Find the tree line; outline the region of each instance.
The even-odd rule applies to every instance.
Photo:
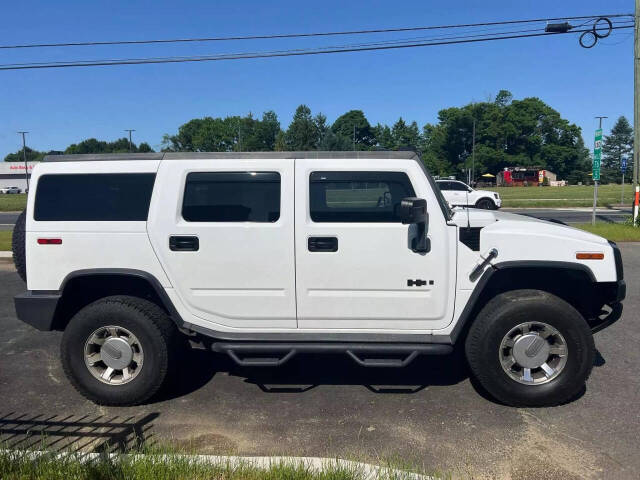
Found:
[[[40,161],[47,155],[74,154],[107,153],[128,153],[130,150],[129,140],[124,137],[111,142],[105,141],[100,141],[94,138],[90,138],[76,144],[71,144],[63,151],[56,150],[44,151],[38,151],[27,147],[25,148],[26,158],[28,162]],[[148,143],[143,142],[138,145],[132,142],[131,147],[131,152],[141,153],[152,152],[154,151]],[[24,162],[23,148],[14,153],[11,153],[5,156],[4,161],[9,162]]]
[[[496,174],[505,167],[514,166],[537,167],[550,170],[571,183],[588,182],[591,169],[590,150],[584,145],[580,128],[562,117],[558,112],[538,98],[532,97],[516,100],[509,91],[501,90],[494,99],[440,110],[437,123],[428,123],[420,128],[415,121],[409,122],[401,117],[392,125],[370,124],[362,110],[349,110],[330,124],[322,113],[313,114],[309,106],[301,105],[297,108],[289,125],[283,129],[275,112],[267,110],[259,119],[251,114],[244,116],[208,117],[193,119],[180,126],[175,134],[164,134],[161,150],[197,152],[332,150],[414,150],[421,154],[423,161],[433,174],[443,176],[454,175],[464,178],[474,163],[477,175],[485,173]],[[633,131],[626,118],[620,116],[609,136],[604,137],[602,176],[604,182],[619,181],[621,158],[631,154]],[[129,141],[124,138],[111,142],[102,142],[92,138],[69,146],[63,153],[112,153],[129,151]],[[136,152],[154,151],[146,142],[131,149]],[[6,157],[4,161],[22,161],[22,150]],[[28,150],[28,154],[36,161],[45,153]]]

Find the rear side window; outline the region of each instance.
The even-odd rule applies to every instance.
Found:
[[[182,211],[182,215],[185,220],[191,222],[276,222],[280,216],[281,179],[279,172],[194,172],[187,175]]]
[[[398,206],[403,198],[416,196],[407,175],[402,172],[378,172],[312,172],[310,176],[310,218],[315,222],[401,222],[397,212]]]
[[[155,173],[118,173],[116,174],[49,174],[39,177],[36,193],[34,215],[35,221],[146,221],[155,178]]]
[[[460,182],[451,182],[451,190],[460,191],[467,191],[468,189],[466,185]]]

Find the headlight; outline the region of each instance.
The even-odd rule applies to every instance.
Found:
[[[494,195],[495,199],[499,199],[499,194],[498,193],[494,193]]]

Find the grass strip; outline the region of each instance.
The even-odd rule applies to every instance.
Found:
[[[310,458],[295,462],[283,460],[278,460],[256,463],[255,459],[237,460],[232,457],[213,457],[193,455],[167,454],[137,454],[59,453],[6,450],[0,450],[0,476],[3,480],[28,479],[48,480],[52,479],[79,480],[100,480],[104,479],[129,480],[153,480],[157,479],[200,480],[210,479],[225,480],[400,480],[434,479],[419,474],[382,467],[365,468],[365,465],[352,462],[333,460],[324,461],[320,469]]]
[[[17,211],[21,211],[26,208],[27,198],[27,194],[0,194],[0,212]]]
[[[572,224],[571,226],[590,232],[616,242],[635,242],[640,241],[640,227],[635,227],[625,224],[603,223],[589,224]]]
[[[11,244],[12,240],[12,231],[8,231],[0,230],[0,251],[11,251],[12,248]]]

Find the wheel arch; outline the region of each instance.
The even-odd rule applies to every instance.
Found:
[[[492,208],[496,209],[496,204],[495,200],[488,195],[484,195],[479,198],[476,201],[474,205],[476,207],[482,202],[488,201],[489,202],[492,204]]]
[[[464,308],[450,336],[452,343],[463,342],[470,327],[478,313],[491,299],[500,294],[508,291],[524,289],[535,289],[550,293],[562,299],[578,310],[587,321],[600,313],[600,309],[605,302],[598,288],[598,284],[592,271],[585,265],[567,262],[543,261],[514,261],[498,263],[485,271]]]
[[[146,299],[156,304],[165,311],[178,327],[184,323],[163,287],[156,277],[147,272],[134,269],[119,269],[92,269],[80,270],[69,273],[63,281],[59,291],[61,296],[56,308],[52,325],[52,330],[63,330],[73,315],[87,305],[101,298],[116,295],[124,295]]]

